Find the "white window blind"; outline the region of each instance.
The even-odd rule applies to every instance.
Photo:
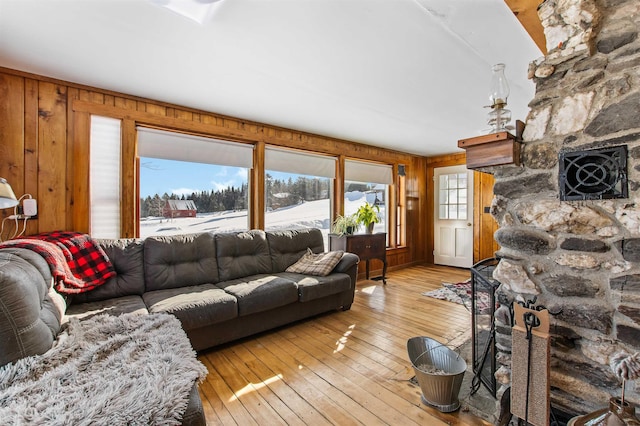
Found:
[[[121,174],[121,121],[117,119],[92,115],[91,119],[90,140],[90,235],[95,238],[120,238],[120,212],[121,206],[120,202]]]
[[[138,127],[138,156],[180,161],[240,167],[251,169],[253,165],[253,145],[225,141],[212,138],[202,137],[142,127]]]
[[[389,185],[393,184],[393,173],[391,165],[373,163],[351,160],[345,160],[345,181],[368,183],[373,183]]]
[[[265,169],[289,173],[328,178],[335,178],[336,157],[332,157],[289,150],[280,149],[271,147],[266,147],[265,152]]]

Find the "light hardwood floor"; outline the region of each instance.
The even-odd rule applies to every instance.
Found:
[[[470,315],[464,306],[423,296],[422,292],[441,287],[442,282],[461,282],[469,277],[469,270],[433,266],[416,266],[388,273],[387,286],[380,281],[359,279],[357,285],[355,301],[350,311],[333,312],[200,353],[199,358],[209,370],[207,380],[199,386],[208,424],[239,425],[275,425],[279,424],[302,425],[413,425],[486,425],[490,424],[462,411],[446,414],[421,404],[421,389],[409,381],[414,375],[406,350],[406,341],[412,336],[428,336],[454,347],[469,337]]]

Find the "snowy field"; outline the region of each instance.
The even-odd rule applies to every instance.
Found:
[[[182,234],[206,232],[230,232],[248,230],[247,210],[209,213],[198,213],[195,218],[176,218],[172,219],[160,218],[142,218],[140,224],[141,239],[149,236]],[[330,212],[330,199],[307,202],[266,212],[265,221],[267,230],[277,230],[297,228],[317,228],[322,231],[325,242],[325,248],[328,248],[328,236],[331,226],[329,218]],[[351,192],[346,195],[345,206],[345,214],[351,214],[366,201],[372,202],[372,195],[361,192]],[[378,223],[373,232],[384,232],[384,223]],[[380,206],[381,217],[385,215],[384,206]]]

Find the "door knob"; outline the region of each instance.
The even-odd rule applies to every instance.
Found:
[[[467,223],[467,226],[472,226],[472,224],[471,223]]]

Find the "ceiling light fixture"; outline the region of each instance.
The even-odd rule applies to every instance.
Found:
[[[504,63],[499,63],[492,66],[492,74],[489,98],[491,103],[490,106],[491,110],[488,115],[488,123],[491,127],[491,133],[495,133],[508,130],[507,125],[511,119],[511,111],[505,108],[507,104],[507,99],[510,93],[508,82],[504,73],[505,67]]]

